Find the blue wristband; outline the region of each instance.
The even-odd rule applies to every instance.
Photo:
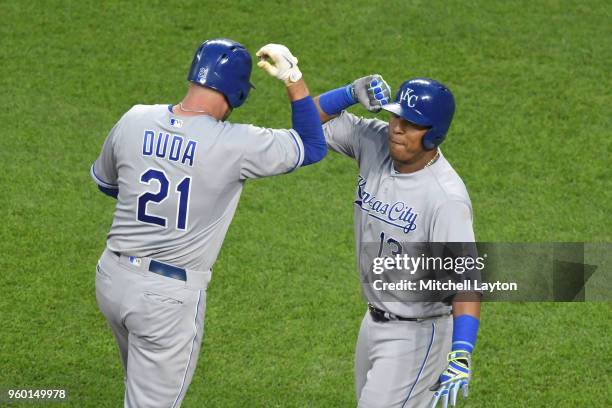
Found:
[[[356,103],[352,94],[352,84],[351,84],[326,92],[319,97],[319,104],[321,108],[326,114],[331,116],[337,114]]]
[[[467,351],[471,353],[475,347],[479,325],[479,320],[473,316],[465,314],[454,318],[453,326],[452,347],[452,351],[463,350]]]

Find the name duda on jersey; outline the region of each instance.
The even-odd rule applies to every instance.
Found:
[[[152,130],[144,130],[142,153],[145,156],[153,156],[166,159],[173,162],[177,162],[185,165],[192,166],[195,159],[197,144],[196,140],[186,139],[179,135],[174,135],[164,132],[156,132]]]

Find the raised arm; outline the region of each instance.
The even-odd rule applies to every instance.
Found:
[[[360,78],[349,84],[344,86],[327,92],[316,97],[314,101],[318,111],[321,123],[325,123],[337,116],[344,110],[357,103],[361,103],[369,112],[378,112],[390,99],[390,88],[380,75],[374,74]]]
[[[316,107],[309,93],[307,86],[297,65],[298,61],[285,45],[275,44],[268,44],[260,49],[256,54],[260,59],[258,66],[285,83],[287,94],[292,106],[292,127],[298,134],[304,146],[304,158],[302,166],[315,163],[323,159],[327,152],[327,147]]]

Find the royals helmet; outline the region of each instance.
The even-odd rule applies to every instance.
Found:
[[[202,43],[195,53],[188,75],[188,80],[198,85],[213,89],[223,94],[231,108],[237,108],[244,103],[249,93],[250,89],[255,87],[249,82],[252,68],[252,59],[245,47],[240,43],[227,39],[211,39]]]
[[[434,149],[444,141],[455,111],[455,104],[453,95],[447,87],[439,82],[428,78],[414,78],[404,82],[398,90],[394,103],[384,105],[382,109],[389,111],[412,123],[429,128],[422,140],[423,147],[427,150]]]

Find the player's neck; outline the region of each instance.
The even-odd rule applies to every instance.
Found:
[[[435,150],[426,151],[421,155],[413,160],[404,162],[393,159],[394,169],[399,173],[413,173],[421,170],[431,165],[438,160],[439,156],[439,149],[433,149]]]
[[[223,95],[211,89],[191,85],[186,95],[180,103],[173,106],[173,112],[182,116],[192,116],[207,115],[213,117],[218,120],[225,120],[231,111]]]

